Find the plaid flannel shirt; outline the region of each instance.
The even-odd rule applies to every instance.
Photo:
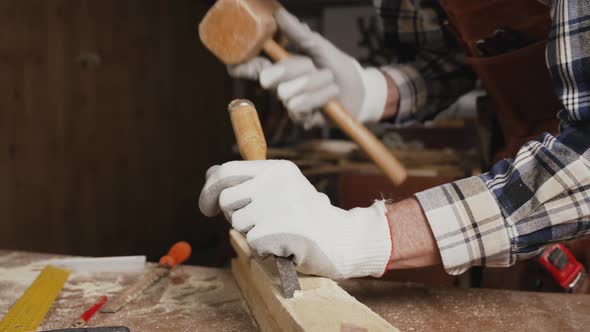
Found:
[[[459,97],[473,88],[476,78],[470,67],[465,64],[463,52],[455,42],[455,38],[449,35],[444,25],[446,17],[436,0],[373,0],[381,21],[386,52],[392,63],[381,68],[397,85],[400,95],[400,104],[395,119],[395,123],[404,124],[429,120],[453,103]]]
[[[563,108],[558,115],[561,122],[558,137],[545,133],[537,140],[526,143],[520,150],[515,159],[504,160],[494,165],[490,172],[430,189],[416,195],[423,208],[437,242],[445,268],[450,274],[458,274],[475,265],[503,267],[533,256],[545,245],[590,234],[590,2],[586,0],[540,0],[550,6],[553,21],[546,52],[547,64]],[[399,121],[424,119],[464,91],[470,81],[470,73],[456,57],[436,50],[444,48],[444,35],[440,25],[442,16],[434,1],[384,0],[375,2],[383,19],[384,31],[391,47],[409,46],[400,57],[400,63],[384,69],[399,84],[402,101]]]

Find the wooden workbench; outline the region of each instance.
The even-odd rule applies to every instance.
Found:
[[[587,329],[590,325],[590,296],[547,293],[536,293],[475,289],[428,288],[417,285],[404,284],[374,280],[350,280],[342,283],[344,288],[392,324],[403,331],[576,331]],[[254,327],[241,299],[239,291],[229,270],[190,266],[182,266],[174,271],[171,277],[153,286],[139,299],[116,314],[98,314],[91,322],[91,326],[124,325],[135,331],[255,331]],[[54,329],[67,327],[102,294],[113,295],[133,281],[136,275],[118,275],[110,273],[91,275],[72,274],[43,324],[42,329]],[[27,287],[52,255],[17,252],[0,251],[0,318],[4,315]]]

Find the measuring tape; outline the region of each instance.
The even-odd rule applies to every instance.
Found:
[[[17,302],[13,306],[0,323],[0,332],[24,332],[35,331],[42,322],[50,308],[62,289],[70,273],[68,270],[61,269],[50,266],[46,266]]]

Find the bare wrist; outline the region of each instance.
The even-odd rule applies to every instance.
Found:
[[[392,240],[393,244],[389,269],[394,269],[415,268],[441,264],[441,257],[436,242],[425,215],[418,201],[414,198],[410,198],[400,202],[387,205],[387,217],[392,234]]]

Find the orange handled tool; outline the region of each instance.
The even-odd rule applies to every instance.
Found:
[[[163,267],[171,268],[186,261],[190,257],[192,250],[190,244],[184,241],[181,241],[174,244],[166,255],[160,258],[159,265]]]
[[[141,278],[132,285],[127,288],[113,299],[107,302],[100,310],[101,313],[114,313],[116,312],[139,296],[144,290],[161,279],[169,275],[172,268],[184,262],[189,258],[192,251],[191,247],[187,242],[181,241],[174,244],[169,250],[167,254],[160,259],[158,266],[145,273]]]

